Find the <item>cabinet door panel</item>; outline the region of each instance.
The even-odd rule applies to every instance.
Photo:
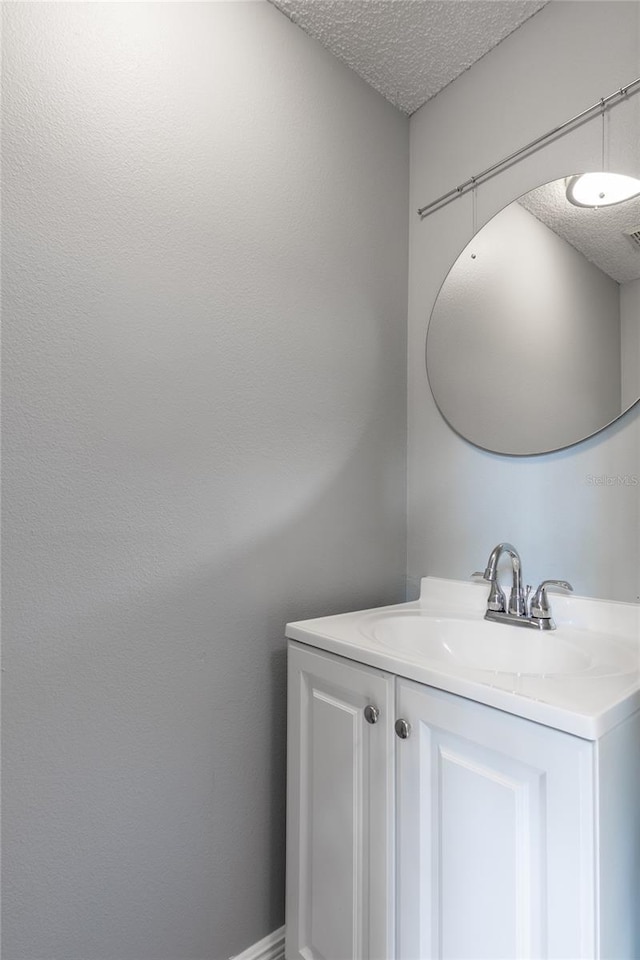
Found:
[[[291,643],[289,653],[287,917],[286,957],[290,960],[388,960],[393,957],[393,867],[394,863],[393,744],[392,734],[393,678],[381,672]],[[377,723],[369,725],[364,718],[364,707],[371,703],[381,711]]]
[[[524,960],[528,958],[588,958],[594,956],[594,917],[592,806],[592,744],[432,688],[398,680],[396,711],[412,725],[411,736],[397,747],[398,795],[398,956],[405,960]]]

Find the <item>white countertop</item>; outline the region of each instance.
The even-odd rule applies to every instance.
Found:
[[[604,651],[599,667],[576,673],[539,675],[491,670],[483,667],[437,662],[416,649],[397,649],[377,641],[371,625],[392,614],[411,617],[454,618],[463,632],[465,623],[476,625],[483,620],[488,590],[486,582],[470,583],[427,577],[422,580],[420,599],[413,602],[291,623],[285,628],[287,637],[373,667],[441,689],[589,740],[597,739],[640,707],[640,605],[553,594],[552,607],[558,630],[544,634],[547,643],[557,638],[574,650]],[[493,623],[490,629],[516,631],[520,643],[536,642],[540,632]]]

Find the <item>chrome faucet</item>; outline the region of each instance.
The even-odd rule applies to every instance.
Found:
[[[530,585],[523,589],[522,564],[520,556],[516,548],[511,543],[501,542],[492,550],[484,573],[474,573],[473,577],[481,577],[490,584],[490,589],[485,616],[487,620],[543,630],[551,630],[556,629],[546,591],[552,587],[569,591],[574,590],[567,581],[553,580],[544,580],[533,594]],[[498,582],[498,566],[503,554],[510,556],[512,571],[512,587],[508,602],[504,591]]]

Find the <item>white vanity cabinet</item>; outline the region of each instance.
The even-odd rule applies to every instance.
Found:
[[[519,960],[539,958],[558,960],[636,960],[640,955],[639,829],[636,808],[640,801],[640,730],[637,714],[594,742],[294,641],[289,646],[288,840],[286,960]]]
[[[594,956],[594,879],[593,743],[414,682],[397,679],[396,712],[410,723],[410,736],[396,745],[397,783],[398,902],[397,956],[403,960],[411,958],[505,958],[589,958]]]
[[[341,960],[348,958],[384,960],[394,956],[394,790],[393,727],[394,679],[392,675],[292,643],[289,648],[287,844],[287,909],[286,958]],[[368,714],[373,723],[364,719],[367,706],[377,712]]]

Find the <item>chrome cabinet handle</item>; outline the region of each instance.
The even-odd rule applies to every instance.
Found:
[[[400,739],[406,740],[409,736],[411,728],[410,724],[406,720],[401,718],[395,722],[395,731],[397,735]]]
[[[370,704],[364,707],[364,716],[366,720],[369,724],[377,724],[380,714],[380,710],[376,707]]]

